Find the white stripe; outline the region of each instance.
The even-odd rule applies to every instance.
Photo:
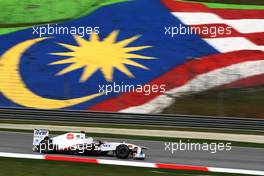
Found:
[[[0,157],[3,157],[16,158],[32,159],[44,159],[45,157],[44,155],[28,154],[14,153],[0,152]]]
[[[204,39],[205,41],[216,49],[220,52],[224,53],[226,52],[242,50],[260,50],[264,51],[264,46],[260,46],[256,45],[247,39],[242,37],[230,37],[226,38],[218,38]]]
[[[98,159],[98,163],[101,164],[113,165],[126,166],[142,167],[155,168],[156,168],[156,164],[155,163],[139,162],[123,161],[114,160]]]
[[[250,77],[255,75],[264,74],[264,60],[260,60],[258,61],[249,61],[237,64],[234,64],[230,66],[214,70],[210,72],[203,74],[199,75],[195,78],[190,81],[186,84],[178,88],[173,89],[166,93],[176,96],[184,93],[197,92],[203,91],[211,88],[216,87],[236,81],[245,78]]]
[[[217,172],[230,173],[243,174],[258,175],[262,175],[262,176],[264,175],[264,171],[251,170],[237,169],[224,168],[208,167],[208,170],[212,172]]]
[[[131,107],[122,110],[122,112],[137,113],[158,113],[162,111],[164,107],[171,105],[173,101],[172,100],[168,101],[170,97],[179,97],[184,95],[203,91],[226,84],[245,78],[250,77],[256,75],[264,74],[264,61],[262,60],[260,61],[250,61],[232,65],[230,66],[214,70],[210,72],[196,76],[196,77],[184,85],[177,88],[172,89],[166,92],[166,95],[162,95],[144,104],[139,106]]]
[[[226,24],[232,27],[236,30],[242,33],[248,33],[263,32],[264,30],[264,20],[262,19],[243,19],[229,20],[223,19],[215,14],[211,13],[205,13],[201,12],[197,13],[183,12],[172,12],[172,14],[181,20],[184,24],[189,25],[193,25],[212,24]]]

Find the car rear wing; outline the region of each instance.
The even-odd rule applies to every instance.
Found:
[[[46,137],[49,136],[49,131],[46,129],[36,129],[34,130],[33,139],[33,146],[35,146],[39,145],[42,140]]]

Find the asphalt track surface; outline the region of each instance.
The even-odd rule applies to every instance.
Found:
[[[146,152],[147,158],[143,161],[147,162],[162,163],[167,163],[189,165],[201,166],[216,167],[221,167],[239,169],[264,170],[264,149],[258,148],[236,147],[232,147],[232,150],[228,152],[226,151],[218,151],[217,153],[213,154],[207,151],[178,151],[173,154],[172,155],[171,151],[165,150],[165,146],[164,142],[158,141],[131,140],[125,139],[113,139],[99,138],[108,141],[124,141],[136,144],[145,146],[149,148]],[[14,132],[0,131],[0,152],[11,152],[15,153],[38,154],[32,151],[32,134],[30,133]],[[97,156],[97,158],[104,159],[116,159],[115,157],[107,156]],[[81,156],[91,158],[95,156],[93,156]],[[129,159],[127,160],[134,161],[133,159]]]

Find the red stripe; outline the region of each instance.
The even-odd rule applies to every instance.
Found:
[[[174,0],[161,0],[161,1],[170,11],[175,12],[208,12],[216,14],[222,18],[225,19],[264,19],[264,10],[250,10],[230,9],[226,9],[208,8],[207,6],[197,2],[181,2]]]
[[[82,158],[70,157],[59,156],[45,155],[45,160],[61,161],[77,162],[88,163],[94,163],[98,164],[98,163],[97,159],[86,158]]]
[[[252,33],[244,34],[246,33],[241,33],[237,31],[233,28],[229,26],[226,24],[206,24],[202,25],[191,25],[192,27],[196,27],[200,29],[201,33],[195,33],[198,34],[203,38],[217,38],[236,37],[243,37],[249,40],[255,44],[258,45],[264,45],[264,32]],[[214,31],[213,31],[216,27],[217,30],[221,30],[216,33],[216,35],[214,35]],[[212,31],[207,33],[206,29],[211,29]],[[229,31],[227,30],[228,26],[231,32],[232,33],[228,33]],[[224,28],[224,33],[223,31]],[[199,31],[198,29],[197,31]],[[193,32],[195,32],[194,30]],[[203,30],[203,34],[202,32]]]
[[[156,164],[156,167],[162,169],[170,169],[181,170],[185,170],[200,171],[209,171],[207,167],[199,166],[189,166],[181,165],[165,164]]]
[[[236,51],[223,54],[217,54],[208,56],[195,60],[190,61],[175,68],[160,77],[155,79],[148,84],[153,85],[157,85],[166,84],[166,90],[168,90],[181,86],[185,84],[196,76],[202,74],[209,72],[213,70],[229,66],[233,64],[239,63],[247,61],[264,60],[264,52],[260,51],[248,50],[241,51]],[[106,111],[115,112],[129,107],[136,106],[143,104],[151,100],[160,94],[157,93],[148,95],[144,95],[144,93],[125,93],[116,97],[99,103],[98,104],[88,108],[88,110],[99,111]]]

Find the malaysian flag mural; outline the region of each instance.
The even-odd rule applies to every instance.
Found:
[[[133,1],[124,1],[112,4],[106,3],[102,7],[95,9],[80,17],[62,22],[56,22],[24,28],[0,35],[0,106],[45,109],[64,109],[113,112],[144,113],[160,113],[178,98],[193,94],[197,94],[217,87],[228,88],[231,84],[239,87],[263,85],[264,81],[264,8],[256,6],[231,5],[212,3],[205,3],[171,0],[135,0]]]

